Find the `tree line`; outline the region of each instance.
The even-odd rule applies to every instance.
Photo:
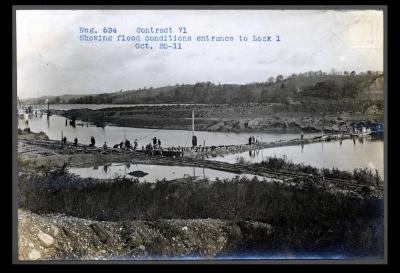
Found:
[[[375,71],[369,71],[358,73],[354,71],[337,71],[333,69],[329,73],[320,71],[310,71],[287,76],[279,75],[275,77],[270,77],[264,82],[257,82],[240,85],[234,84],[216,84],[209,82],[200,82],[193,84],[177,84],[166,89],[160,88],[147,88],[131,91],[84,96],[82,97],[69,99],[66,103],[83,104],[101,104],[124,103],[134,104],[141,103],[189,103],[210,104],[253,103],[274,102],[284,102],[290,99],[294,99],[301,100],[302,98],[315,97],[325,99],[354,98],[361,92],[369,87],[377,77],[382,76],[381,72]]]

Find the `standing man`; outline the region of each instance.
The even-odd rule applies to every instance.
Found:
[[[76,147],[78,143],[78,139],[76,137],[74,140],[74,144]]]
[[[192,141],[192,145],[193,147],[197,146],[197,137],[194,135],[193,134]]]
[[[125,141],[125,146],[127,150],[131,147],[130,141],[127,139]]]
[[[93,146],[94,148],[95,144],[95,139],[92,135],[91,138],[91,146]]]

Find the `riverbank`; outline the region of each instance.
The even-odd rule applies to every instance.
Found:
[[[151,259],[194,256],[202,258],[216,258],[226,256],[237,256],[242,253],[256,253],[265,257],[272,255],[294,256],[306,253],[325,255],[334,253],[346,257],[381,257],[383,253],[383,199],[366,190],[370,184],[366,183],[357,189],[335,190],[313,169],[297,169],[293,165],[272,161],[260,166],[250,164],[244,172],[268,173],[268,168],[277,171],[305,173],[288,183],[269,182],[256,179],[223,179],[216,181],[189,177],[173,180],[142,183],[133,178],[123,177],[108,179],[81,178],[69,173],[68,166],[92,166],[109,162],[140,162],[150,164],[173,164],[175,159],[133,155],[91,154],[64,154],[58,150],[32,145],[23,145],[24,139],[45,139],[44,135],[25,132],[19,136],[18,162],[19,238],[19,257],[24,260],[49,259]],[[176,159],[175,165],[190,164],[195,166],[206,161],[191,159]]]
[[[383,100],[374,101],[327,101],[311,102],[306,104],[298,103],[294,104],[282,103],[249,104],[227,105],[175,105],[155,106],[117,107],[92,110],[88,109],[56,110],[55,113],[71,119],[77,119],[98,124],[111,124],[125,127],[191,130],[192,122],[192,110],[195,109],[195,130],[200,131],[225,132],[256,132],[265,131],[270,132],[279,131],[294,132],[298,133],[301,129],[305,132],[312,132],[324,130],[329,131],[345,131],[351,128],[350,123],[364,121],[383,122]]]

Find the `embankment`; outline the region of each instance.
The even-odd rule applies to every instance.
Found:
[[[297,132],[301,129],[305,131],[319,131],[323,129],[330,131],[346,130],[352,122],[369,120],[383,122],[383,100],[357,101],[352,100],[340,101],[331,100],[297,104],[281,103],[246,104],[220,105],[201,105],[195,106],[183,105],[147,106],[108,108],[98,110],[80,109],[75,109],[67,111],[57,111],[56,113],[71,119],[77,119],[100,124],[104,123],[128,127],[151,128],[178,129],[190,130],[192,122],[192,111],[195,107],[195,130],[242,132],[284,130]]]

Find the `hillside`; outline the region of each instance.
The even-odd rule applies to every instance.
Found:
[[[37,98],[24,99],[20,99],[21,103],[26,104],[45,104],[47,100],[51,103],[67,103],[71,100],[74,100],[82,97],[86,97],[88,95],[69,95],[65,94],[67,95],[53,96],[44,96]]]
[[[270,102],[290,102],[294,100],[303,101],[311,98],[320,99],[341,99],[339,98],[374,99],[378,97],[383,98],[383,75],[370,74],[356,75],[333,75],[319,74],[307,75],[302,74],[282,79],[278,76],[274,82],[266,82],[252,83],[243,85],[225,84],[215,84],[208,82],[202,83],[179,85],[164,87],[127,91],[119,93],[105,94],[94,96],[88,96],[70,100],[69,103],[182,103],[221,104],[259,102],[257,103]]]
[[[374,99],[383,99],[383,74],[372,72],[362,73],[356,76],[355,72],[338,75],[334,75],[321,72],[306,72],[308,73],[294,74],[286,78],[280,75],[275,78],[270,78],[265,82],[251,83],[243,85],[233,84],[214,84],[210,82],[205,82],[193,84],[186,84],[154,88],[149,88],[108,93],[93,95],[62,96],[49,98],[51,103],[60,103],[97,104],[101,103],[124,104],[180,103],[217,104],[248,103],[282,103],[305,102],[318,100],[359,99],[363,100]]]

